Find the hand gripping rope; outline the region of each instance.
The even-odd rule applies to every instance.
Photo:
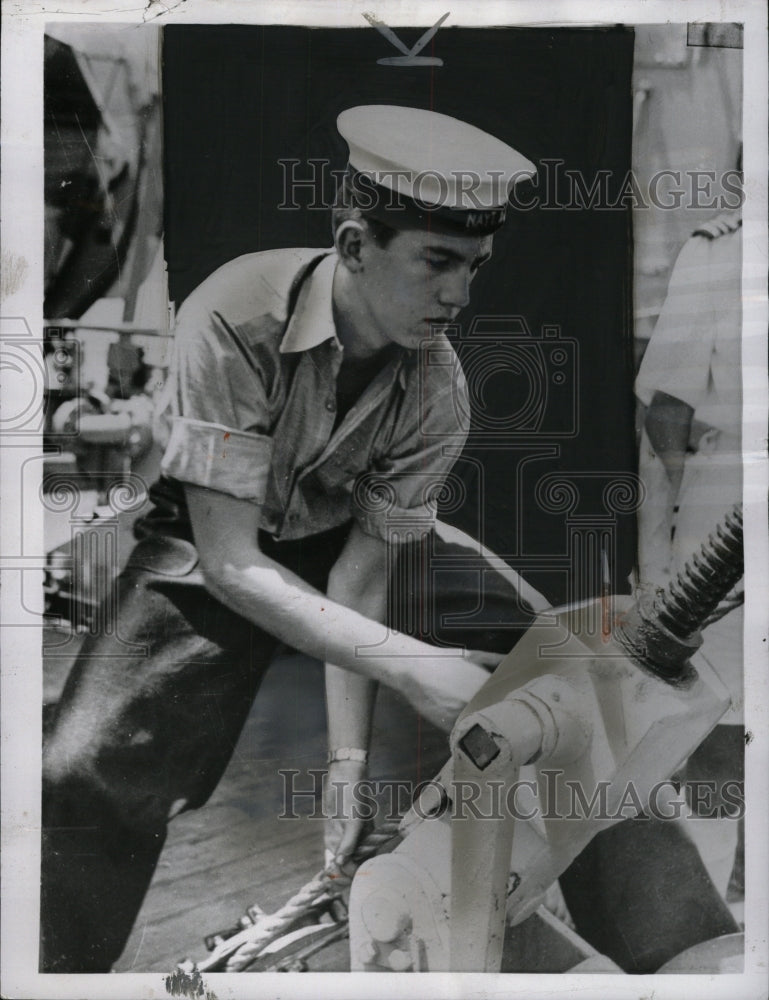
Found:
[[[346,908],[343,904],[342,895],[351,883],[352,876],[332,866],[319,872],[294,895],[276,912],[268,914],[253,906],[241,920],[248,925],[234,932],[227,931],[207,938],[214,946],[210,955],[199,963],[181,962],[178,966],[187,973],[196,968],[201,972],[220,971],[233,972],[244,971],[258,959],[265,949],[278,938],[286,934],[306,917],[319,917],[330,910],[333,919],[320,943],[316,941],[300,954],[294,954],[289,967],[300,965],[303,959],[332,941],[347,936]],[[398,834],[398,821],[387,823],[366,837],[357,848],[351,862],[356,867],[375,854]]]

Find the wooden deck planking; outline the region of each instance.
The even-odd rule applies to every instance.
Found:
[[[181,815],[173,821],[152,883],[134,929],[115,971],[171,971],[180,959],[205,957],[204,935],[235,924],[248,906],[257,903],[269,911],[277,909],[320,869],[323,862],[323,822],[306,817],[313,804],[307,797],[296,802],[299,819],[278,819],[283,809],[282,768],[297,769],[296,788],[311,788],[310,769],[325,769],[326,733],[322,665],[291,652],[277,658],[265,678],[222,781],[205,807]],[[422,721],[401,699],[383,688],[375,712],[370,773],[374,778],[422,780],[434,776],[447,757],[447,738]],[[44,673],[44,702],[51,706],[59,696],[72,659],[55,655],[46,658]],[[314,958],[313,968],[345,972],[349,967],[346,942],[340,942]]]
[[[234,925],[247,906],[257,903],[269,912],[277,909],[321,868],[323,861],[323,821],[302,815],[300,819],[279,819],[283,806],[283,782],[277,772],[281,767],[298,769],[297,787],[310,787],[308,769],[325,767],[325,716],[321,665],[294,654],[280,657],[266,677],[224,777],[206,807],[180,815],[170,824],[168,839],[145,902],[116,971],[169,971],[184,957],[199,959],[205,956],[204,935]],[[436,773],[446,758],[446,738],[423,722],[395,696],[384,690],[377,706],[371,774],[388,779],[414,777],[417,759],[422,779]],[[314,959],[313,968],[342,972],[349,968],[346,943],[339,943]],[[297,813],[303,813],[313,804],[306,798],[297,804]]]

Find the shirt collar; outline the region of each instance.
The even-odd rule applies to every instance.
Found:
[[[328,340],[332,340],[341,353],[343,349],[338,339],[334,322],[332,297],[334,276],[338,259],[335,250],[330,250],[303,283],[293,312],[287,326],[279,349],[281,353],[305,352]],[[416,353],[401,349],[396,356],[396,376],[402,389],[406,389],[407,375],[406,368],[416,363]]]
[[[333,316],[332,294],[333,280],[337,262],[337,255],[332,249],[304,281],[281,343],[280,353],[302,352],[309,350],[329,339],[333,339],[337,347],[341,349],[337,336]]]

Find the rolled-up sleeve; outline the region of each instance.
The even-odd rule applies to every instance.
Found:
[[[428,406],[414,407],[414,419],[403,428],[374,469],[360,476],[355,485],[353,500],[354,517],[366,533],[393,542],[405,541],[425,535],[434,529],[438,510],[460,504],[465,487],[451,470],[465,443],[469,429],[469,406],[464,378],[457,365],[453,383],[431,398]]]
[[[202,486],[259,504],[264,500],[272,453],[272,441],[267,432],[269,421],[266,387],[255,356],[249,351],[239,331],[230,327],[215,313],[208,313],[191,301],[180,310],[175,337],[175,354],[162,414],[162,422],[166,429],[165,451],[160,465],[163,474],[185,483]]]

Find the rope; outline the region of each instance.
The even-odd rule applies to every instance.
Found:
[[[241,971],[256,959],[264,947],[278,936],[299,918],[328,898],[329,877],[326,871],[319,873],[275,913],[260,920],[251,928],[247,929],[236,936],[245,938],[226,961],[225,971],[230,972]],[[233,939],[226,943],[231,944]]]
[[[335,867],[321,870],[295,894],[277,912],[259,917],[255,923],[222,942],[203,960],[195,966],[200,972],[213,971],[223,966],[226,972],[242,971],[255,961],[264,948],[278,937],[300,918],[308,914],[319,906],[340,895],[351,883],[353,876]],[[398,821],[387,823],[367,836],[356,849],[350,863],[357,868],[363,861],[377,853],[379,849],[397,834]]]

